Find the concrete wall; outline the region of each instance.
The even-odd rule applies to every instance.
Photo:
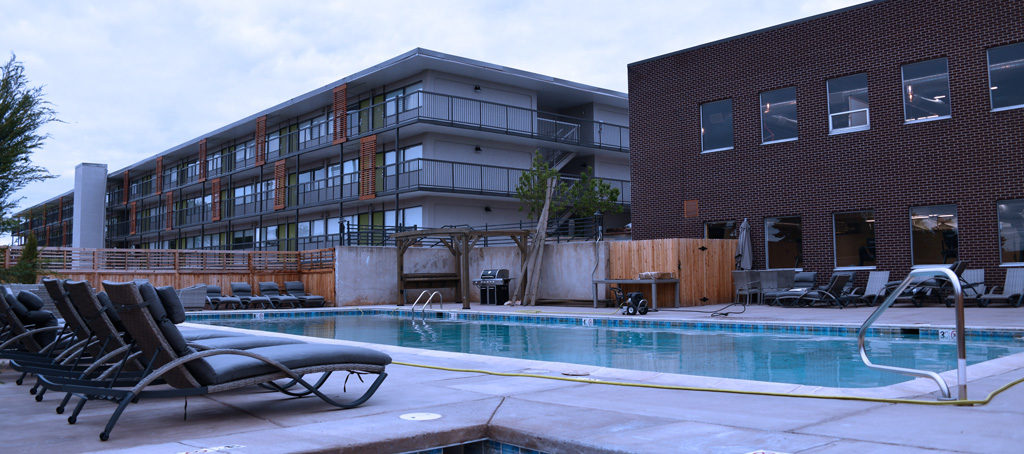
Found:
[[[424,225],[437,227],[454,224],[465,224],[475,226],[517,223],[524,220],[524,225],[536,224],[526,221],[526,213],[518,210],[520,205],[518,201],[504,200],[450,197],[452,198],[429,197],[423,199],[424,213]],[[490,211],[485,210],[489,207]]]
[[[75,167],[72,236],[72,248],[102,248],[107,247],[104,240],[105,224],[105,207],[107,172],[107,164],[81,163]]]
[[[506,143],[483,140],[477,140],[461,137],[429,134],[423,138],[425,158],[466,163],[525,169],[529,168],[532,162],[533,147],[521,146]],[[478,153],[474,148],[478,146],[482,149]]]
[[[392,247],[338,247],[336,255],[336,294],[339,305],[393,304],[398,301],[396,259],[396,249]],[[575,243],[546,244],[538,297],[542,299],[567,300],[588,300],[592,298],[592,279],[606,278],[608,274],[608,248],[605,242],[575,242]],[[470,255],[470,278],[477,278],[484,269],[509,268],[513,286],[521,280],[519,250],[513,246],[475,248]],[[455,272],[455,259],[446,248],[410,248],[405,257],[406,273]],[[479,302],[479,291],[471,285],[470,298],[472,302]],[[442,291],[445,303],[453,301],[453,291],[449,289]],[[408,296],[410,304],[420,292],[413,289]],[[600,286],[599,295],[604,295],[604,286]]]
[[[536,97],[533,91],[520,88],[472,78],[468,78],[452,74],[431,72],[429,77],[430,91],[482,101],[504,104],[530,109],[536,109]],[[480,90],[475,90],[476,86],[480,86]]]

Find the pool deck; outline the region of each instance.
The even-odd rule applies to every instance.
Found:
[[[486,438],[550,452],[705,452],[746,453],[762,450],[791,453],[848,452],[1019,452],[1024,442],[1024,385],[1013,387],[982,407],[933,406],[632,387],[421,368],[396,364],[388,367],[389,376],[375,396],[360,408],[338,411],[314,398],[293,399],[253,388],[189,398],[186,419],[183,399],[152,399],[129,407],[107,443],[97,438],[114,405],[91,401],[74,426],[52,411],[60,397],[49,393],[41,404],[28,395],[28,386],[14,386],[15,373],[6,367],[0,374],[0,416],[5,422],[0,444],[3,451],[80,452],[107,450],[154,453],[182,453],[206,448],[224,452],[403,452]],[[599,368],[383,346],[376,346],[400,362],[505,373],[524,373],[562,377],[563,372],[588,372],[591,379],[650,384],[679,384],[682,377],[713,387],[732,387],[737,384],[717,379]],[[731,315],[724,320],[824,324],[860,324],[873,309],[798,309],[752,306],[743,314]],[[990,367],[969,369],[969,398],[980,399],[998,387],[1024,376],[1022,353]],[[905,326],[953,326],[953,310],[943,307],[905,308],[892,308],[878,323]],[[967,308],[966,317],[969,328],[1024,329],[1024,308]],[[540,311],[545,314],[615,315],[611,308],[474,306],[473,311]],[[701,313],[664,310],[646,316],[661,319],[720,320]],[[406,421],[398,416],[413,412],[438,413],[442,418],[426,421]],[[343,377],[336,377],[325,386],[327,394],[342,394]],[[348,383],[349,393],[360,392],[366,386],[353,380]],[[935,400],[930,391],[913,396],[923,400]],[[870,395],[870,391],[851,391],[847,394]]]

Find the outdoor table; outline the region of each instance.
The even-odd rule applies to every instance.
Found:
[[[675,300],[674,307],[679,307],[679,280],[674,278],[669,279],[593,279],[593,307],[598,308],[598,284],[651,284],[651,311],[657,311],[657,284],[674,284],[675,290]]]

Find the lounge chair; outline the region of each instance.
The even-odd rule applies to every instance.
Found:
[[[282,294],[276,282],[262,282],[258,283],[261,296],[269,298],[275,308],[282,308],[286,306],[292,308],[296,308],[300,307],[300,300],[296,297],[285,294]]]
[[[991,292],[980,296],[977,300],[979,306],[984,307],[988,306],[992,301],[1006,301],[1008,305],[1015,307],[1020,307],[1024,301],[1024,268],[1008,268],[1006,272],[1005,281],[1003,286],[993,288]]]
[[[389,355],[361,347],[319,344],[282,345],[248,350],[216,349],[197,352],[189,347],[174,324],[158,322],[152,303],[145,302],[134,283],[104,282],[104,287],[114,301],[129,332],[137,344],[144,360],[153,365],[153,371],[132,387],[112,387],[102,381],[65,383],[54,382],[47,385],[117,402],[117,406],[99,438],[106,441],[121,415],[129,404],[148,397],[183,397],[206,394],[263,384],[290,396],[315,395],[328,404],[341,408],[350,408],[360,405],[371,397],[386,377],[385,368],[391,361]],[[331,373],[344,370],[352,374],[376,374],[377,378],[360,397],[346,402],[336,401],[319,390]],[[279,387],[273,380],[288,378],[304,389],[298,392]],[[314,383],[309,383],[301,376],[313,373],[325,373]],[[162,378],[170,388],[149,389],[150,385]],[[41,380],[50,381],[45,375]]]
[[[232,295],[240,299],[244,307],[248,309],[258,306],[264,309],[268,308],[272,309],[275,308],[270,298],[263,296],[254,296],[250,284],[243,282],[232,282],[231,285]]]
[[[240,309],[245,307],[242,302],[238,297],[232,296],[223,296],[220,287],[215,285],[206,285],[206,301],[210,308],[217,311],[223,307],[227,309]]]
[[[984,269],[968,269],[963,272],[960,277],[962,295],[965,303],[966,304],[970,302],[977,304],[978,300],[986,291],[984,274],[985,275]],[[956,305],[954,293],[950,292],[945,298],[946,307],[952,307]]]
[[[813,306],[817,303],[824,303],[836,306],[840,308],[844,307],[839,298],[844,287],[847,283],[849,279],[849,274],[841,272],[832,274],[829,283],[824,286],[804,291],[794,298],[794,291],[787,292],[785,296],[780,296],[779,301],[787,300],[791,302],[789,305]]]
[[[798,272],[793,276],[792,285],[789,289],[772,292],[765,295],[765,301],[769,301],[772,305],[789,305],[796,304],[801,296],[808,291],[815,289],[817,272]]]
[[[861,303],[871,307],[878,303],[878,299],[886,297],[890,273],[889,271],[870,271],[866,286],[854,288],[850,293],[839,296],[845,306],[846,305]]]
[[[326,302],[324,296],[306,294],[304,287],[304,284],[300,281],[285,281],[285,290],[288,295],[298,298],[302,307],[311,308],[316,308],[325,306]]]
[[[57,325],[54,316],[47,311],[30,311],[1,285],[0,290],[3,294],[0,298],[0,315],[6,324],[6,336],[0,344],[0,358],[37,362],[51,362],[59,342],[55,332],[64,331],[65,327]]]
[[[923,279],[907,289],[901,295],[896,298],[896,302],[908,302],[917,307],[921,307],[929,300],[943,300],[943,294],[949,290],[950,283],[943,277],[932,277]],[[962,260],[958,260],[947,266],[959,279],[967,267],[967,262]],[[897,287],[901,282],[890,282],[890,287]]]

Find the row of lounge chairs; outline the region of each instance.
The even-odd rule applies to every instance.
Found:
[[[206,285],[206,302],[209,308],[214,310],[223,309],[246,309],[311,308],[322,307],[326,304],[323,296],[307,294],[301,281],[286,281],[285,286],[285,292],[282,293],[276,282],[259,282],[259,295],[254,295],[251,286],[245,282],[231,282],[231,288],[232,296],[223,296],[220,287],[215,285]]]
[[[62,414],[72,399],[79,399],[67,421],[74,425],[86,403],[99,400],[114,402],[116,407],[99,437],[106,441],[127,406],[142,399],[202,395],[233,389],[256,386],[294,397],[314,395],[334,407],[349,408],[360,405],[372,396],[386,377],[385,368],[392,360],[387,354],[367,348],[303,342],[289,338],[249,335],[214,329],[177,326],[186,319],[184,309],[173,287],[154,288],[150,283],[123,282],[103,282],[104,292],[94,292],[88,283],[45,279],[44,284],[64,323],[58,324],[53,314],[43,310],[40,299],[27,291],[14,295],[0,285],[0,358],[10,360],[11,367],[23,374],[17,381],[20,386],[29,375],[36,377],[36,382],[29,392],[42,402],[47,391],[65,394],[55,412]],[[338,371],[358,375],[372,374],[378,376],[359,397],[344,401],[325,395],[320,389],[332,373]],[[307,379],[308,374],[320,374],[316,380]]]
[[[789,275],[775,271],[733,271],[736,302],[745,299],[747,303],[756,301],[768,304],[787,306],[821,306],[843,307],[860,304],[871,306],[881,302],[901,282],[890,281],[890,271],[870,271],[865,287],[854,287],[856,271],[837,271],[832,274],[827,284],[820,286],[816,285],[817,272],[799,272]],[[949,266],[959,278],[965,303],[984,307],[994,302],[1005,303],[1016,308],[1024,304],[1024,268],[1007,268],[1004,285],[986,289],[984,269],[966,269],[966,262],[959,261]],[[956,304],[949,283],[939,279],[927,279],[915,283],[907,290],[896,297],[896,302],[912,304],[919,307],[929,302],[944,302],[948,307]]]

